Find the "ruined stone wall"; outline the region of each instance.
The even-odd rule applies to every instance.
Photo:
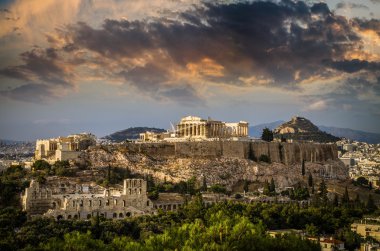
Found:
[[[154,157],[192,158],[196,157],[201,158],[218,158],[220,157],[246,159],[258,159],[261,155],[265,155],[269,156],[272,162],[282,163],[288,165],[300,163],[304,160],[310,162],[323,162],[329,160],[338,160],[336,144],[299,143],[260,142],[228,141],[204,141],[202,142],[182,142],[142,143],[143,144],[127,143],[122,146],[123,150],[132,153],[139,153]]]

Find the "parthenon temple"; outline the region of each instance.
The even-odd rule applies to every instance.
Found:
[[[194,137],[195,138],[217,138],[240,137],[248,137],[248,122],[242,121],[235,123],[229,123],[208,119],[203,119],[199,117],[192,116],[188,116],[181,119],[181,121],[177,124],[176,131],[177,137],[182,138]]]
[[[155,141],[170,141],[193,140],[204,140],[225,139],[229,139],[240,140],[240,138],[244,138],[248,137],[248,123],[244,121],[234,123],[230,123],[214,120],[209,118],[207,119],[203,119],[199,117],[193,116],[187,116],[182,118],[178,124],[170,131],[162,133],[148,132],[140,133],[140,141],[144,142]]]

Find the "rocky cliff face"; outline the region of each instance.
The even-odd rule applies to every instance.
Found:
[[[302,160],[306,160],[306,174],[311,173],[316,179],[322,175],[327,175],[337,179],[347,179],[348,171],[340,161],[336,158],[334,145],[262,143],[253,143],[245,142],[240,150],[236,149],[232,151],[233,146],[237,147],[239,145],[229,145],[230,149],[226,145],[222,148],[209,149],[199,142],[187,142],[182,148],[174,144],[137,144],[114,147],[98,147],[90,149],[82,154],[81,159],[91,164],[92,168],[103,167],[110,165],[129,168],[133,173],[149,174],[158,180],[164,180],[176,182],[187,180],[194,176],[200,181],[205,177],[208,185],[217,184],[223,184],[230,188],[240,180],[261,181],[269,180],[273,177],[278,187],[284,187],[292,185],[302,180],[301,169]],[[259,156],[263,154],[270,156],[272,160],[271,164],[251,160],[249,152]],[[229,156],[223,155],[226,146]],[[234,154],[243,154],[243,157],[233,157]]]
[[[335,142],[339,140],[339,138],[327,133],[320,131],[317,126],[316,126],[311,122],[305,118],[301,117],[293,117],[291,120],[277,127],[274,131],[274,137],[278,139],[283,139],[299,141],[303,141],[326,142]]]

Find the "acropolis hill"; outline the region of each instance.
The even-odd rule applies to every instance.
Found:
[[[192,177],[196,177],[200,181],[205,178],[208,185],[221,184],[231,189],[236,183],[243,180],[262,182],[273,178],[279,188],[293,185],[298,182],[303,180],[301,173],[301,165],[304,161],[306,168],[306,173],[310,173],[317,179],[323,177],[336,179],[347,179],[348,171],[338,158],[336,145],[330,143],[292,142],[267,142],[259,140],[251,140],[248,136],[248,123],[244,121],[229,123],[192,116],[188,116],[181,119],[171,132],[149,132],[141,133],[139,141],[108,145],[100,144],[89,146],[87,150],[82,150],[75,161],[89,167],[93,170],[109,166],[127,168],[133,172],[145,175],[149,174],[159,181],[165,180],[174,182],[185,181]]]
[[[92,168],[103,167],[108,165],[129,168],[132,172],[152,175],[156,180],[177,182],[187,180],[193,176],[200,180],[205,178],[208,185],[221,184],[230,189],[241,180],[256,181],[261,182],[274,178],[278,187],[290,186],[303,180],[301,173],[301,163],[305,163],[307,173],[311,173],[316,179],[321,178],[344,179],[348,178],[348,170],[338,158],[336,145],[332,143],[315,143],[302,141],[289,143],[285,142],[267,142],[258,140],[252,141],[247,134],[248,123],[243,121],[235,123],[228,123],[191,116],[181,118],[173,131],[159,133],[149,132],[141,133],[138,142],[126,142],[121,144],[94,146],[83,152],[80,159],[85,163],[90,163]],[[262,161],[263,156],[268,157],[269,161]]]

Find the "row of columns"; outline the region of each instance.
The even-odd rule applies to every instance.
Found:
[[[177,128],[180,137],[199,136],[206,136],[207,133],[206,124],[198,124],[191,123],[187,124],[181,124],[177,126]]]
[[[205,124],[200,124],[190,123],[188,124],[181,124],[177,125],[177,130],[180,137],[190,137],[190,136],[194,137],[198,136],[207,137],[217,137],[232,136],[243,137],[248,136],[248,126],[242,125],[244,126],[238,126],[234,128],[231,128],[232,132],[228,132],[228,128],[224,124],[220,123],[210,123],[209,125]]]

